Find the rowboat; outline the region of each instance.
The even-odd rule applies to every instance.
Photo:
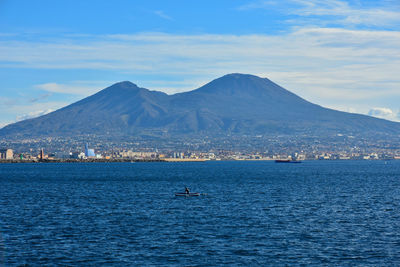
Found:
[[[189,193],[181,192],[183,193],[177,192],[179,193],[175,193],[175,196],[183,196],[187,197],[194,196],[200,196],[200,193]]]

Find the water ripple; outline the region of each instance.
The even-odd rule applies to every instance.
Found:
[[[150,163],[124,164],[0,164],[0,263],[6,266],[83,265],[139,266],[143,265],[164,266],[184,266],[225,265],[234,266],[287,265],[394,266],[400,264],[400,162],[392,161],[385,165],[381,162],[350,161],[346,162],[309,162],[293,165],[280,165],[269,162]],[[187,185],[193,189],[208,194],[197,198],[174,197],[174,192],[182,190]]]

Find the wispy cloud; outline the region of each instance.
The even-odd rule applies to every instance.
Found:
[[[9,124],[11,123],[7,122],[0,122],[0,129],[8,125]]]
[[[389,108],[379,107],[375,107],[369,110],[368,115],[384,119],[395,121],[400,121],[400,119],[394,111]]]
[[[22,120],[37,117],[48,113],[52,111],[56,110],[71,103],[66,102],[46,102],[42,103],[36,102],[28,104],[22,102],[20,103],[15,103],[7,107],[0,105],[0,113],[7,114],[7,117],[0,121],[0,128],[12,123]]]
[[[299,9],[293,11],[296,15],[303,16],[324,16],[326,20],[326,16],[330,17],[327,21],[332,20],[337,23],[347,25],[362,25],[360,24],[375,26],[382,26],[394,24],[400,22],[400,11],[394,11],[383,7],[365,8],[360,5],[356,6],[350,6],[348,2],[335,0],[295,0],[293,1],[301,6]],[[331,18],[336,15],[339,18]]]
[[[369,6],[367,7],[362,5],[361,2],[352,2],[337,0],[288,0],[285,8],[283,8],[281,1],[263,0],[259,0],[243,5],[238,8],[240,10],[265,9],[276,9],[284,14],[298,16],[287,20],[291,23],[297,25],[301,24],[322,25],[332,24],[352,26],[360,25],[376,27],[391,25],[397,26],[400,22],[400,8],[392,4],[388,4],[383,1],[377,1],[374,7]]]
[[[28,101],[32,103],[47,99],[49,97],[53,94],[51,93],[45,93],[47,94],[42,94],[37,97],[32,98]]]
[[[151,81],[145,79],[133,81],[140,86],[155,86],[148,89],[161,89],[169,93],[190,90],[212,79],[230,72],[250,73],[270,78],[290,90],[311,101],[327,106],[340,106],[346,101],[365,103],[363,112],[367,113],[371,106],[378,106],[370,103],[379,98],[399,99],[400,74],[398,66],[400,66],[400,31],[358,30],[313,27],[296,29],[292,32],[280,35],[265,35],[261,34],[247,35],[212,34],[184,35],[157,33],[143,33],[127,35],[96,35],[77,37],[65,37],[57,40],[28,42],[24,41],[0,41],[0,68],[7,66],[43,69],[107,70],[130,76],[142,76],[151,75],[175,77],[177,82],[160,79]],[[86,96],[108,86],[112,83],[107,81],[91,84],[80,82],[61,83],[50,81],[35,87],[53,93],[62,93]]]
[[[48,110],[33,111],[26,114],[20,115],[16,117],[16,121],[21,121],[23,120],[35,118],[40,116],[45,115],[53,111],[55,111],[51,109],[46,109]]]
[[[92,94],[110,85],[110,82],[92,82],[88,84],[87,82],[72,82],[67,84],[55,83],[47,83],[35,85],[35,89],[36,88],[46,91],[51,93],[45,94],[41,96],[48,96],[52,93],[58,93],[85,96]],[[33,101],[31,102],[35,102],[37,101]]]
[[[173,18],[166,14],[165,13],[165,12],[161,10],[157,10],[153,12],[155,13],[154,14],[160,17],[161,18],[165,19],[166,20],[173,20]]]

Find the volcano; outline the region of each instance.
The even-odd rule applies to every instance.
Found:
[[[58,136],[70,136],[86,134],[114,136],[113,135],[137,136],[144,134],[158,136],[183,136],[198,135],[217,136],[234,134],[257,135],[261,134],[265,135],[296,134],[319,136],[334,134],[366,134],[370,135],[381,134],[398,136],[400,132],[400,123],[385,120],[363,115],[343,112],[330,109],[311,103],[283,88],[268,79],[246,74],[229,74],[212,81],[201,87],[192,91],[170,95],[157,91],[151,91],[128,81],[117,83],[77,102],[43,116],[18,122],[7,126],[0,130],[0,136],[27,137]]]

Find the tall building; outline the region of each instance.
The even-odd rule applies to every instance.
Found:
[[[40,158],[42,161],[45,157],[44,153],[44,149],[41,149],[40,154]]]
[[[87,158],[91,157],[95,157],[95,154],[94,149],[89,149],[88,144],[87,142],[85,145],[85,155]]]
[[[13,150],[11,149],[0,149],[0,159],[13,159]]]

